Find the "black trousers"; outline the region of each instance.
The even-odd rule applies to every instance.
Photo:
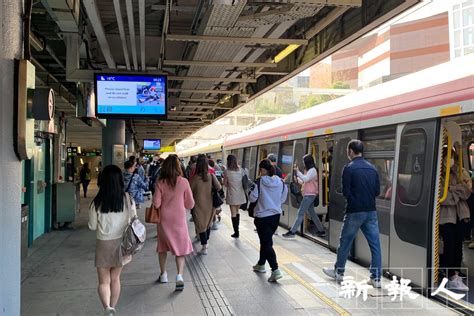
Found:
[[[268,261],[272,271],[278,270],[278,265],[277,261],[276,254],[273,248],[273,236],[278,227],[279,222],[280,218],[280,214],[270,216],[266,217],[256,217],[254,221],[260,241],[260,257],[258,263],[260,265],[264,265]]]
[[[448,277],[454,276],[455,271],[459,271],[462,262],[463,252],[463,244],[464,236],[463,223],[458,220],[456,224],[449,223],[440,225],[440,233],[443,239],[443,254],[441,258],[441,267],[447,269],[446,273]]]
[[[209,239],[211,230],[210,229],[209,227],[205,232],[203,232],[199,233],[199,237],[200,239],[201,245],[207,245],[207,243]]]
[[[82,181],[82,182],[84,197],[88,196],[87,195],[88,186],[90,182],[90,180],[86,180]]]

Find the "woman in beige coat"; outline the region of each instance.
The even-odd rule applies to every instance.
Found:
[[[202,249],[199,253],[203,255],[207,255],[208,244],[211,228],[215,214],[215,209],[213,206],[212,189],[221,190],[221,186],[215,175],[209,173],[209,166],[207,157],[201,153],[197,159],[195,176],[191,180],[191,188],[195,202],[195,206],[193,216],[196,231],[199,235],[202,247]]]
[[[453,151],[453,156],[450,162],[450,173],[448,193],[446,200],[441,204],[440,213],[440,224],[439,228],[443,241],[442,267],[446,269],[446,273],[449,279],[447,285],[449,289],[461,291],[469,291],[469,288],[463,283],[462,279],[459,275],[463,254],[463,250],[464,228],[461,222],[469,222],[470,218],[470,212],[466,201],[469,197],[471,193],[472,183],[468,173],[463,168],[461,176],[459,173],[459,163],[458,154]]]

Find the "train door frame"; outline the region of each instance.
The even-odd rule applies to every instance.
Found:
[[[293,165],[297,163],[300,170],[304,170],[304,165],[302,160],[302,156],[306,154],[308,150],[308,138],[298,139],[293,141],[293,149],[292,153],[293,161]],[[290,190],[289,190],[288,199],[288,229],[292,226],[296,220],[299,207],[299,203],[297,201],[295,196],[291,194]],[[303,154],[300,156],[296,156],[297,145],[301,144],[303,145]],[[293,177],[296,176],[292,168],[291,172],[291,176],[287,179],[286,184],[289,188],[289,184],[293,181]],[[298,230],[304,236],[304,225],[305,221],[303,221],[302,226]]]
[[[460,126],[455,120],[463,116],[442,118],[439,125],[438,140],[439,140],[438,149],[436,173],[436,183],[435,192],[433,200],[432,217],[430,222],[432,226],[431,232],[431,236],[427,266],[431,267],[428,271],[428,289],[432,290],[437,288],[441,282],[439,271],[440,269],[440,242],[441,238],[439,230],[439,220],[440,212],[439,205],[446,196],[449,183],[449,177],[453,176],[449,168],[443,170],[443,164],[446,166],[451,157],[451,149],[457,142],[461,148],[459,173],[462,173],[462,167],[466,168],[466,164],[470,169],[470,160],[469,148],[472,141],[464,143],[462,130]],[[437,294],[454,304],[471,311],[473,310],[472,304],[463,300],[454,300],[443,293]],[[442,148],[447,145],[448,151],[446,157],[443,157]],[[446,180],[443,184],[442,180],[443,174]],[[464,150],[464,145],[466,145],[467,151]]]
[[[327,220],[327,226],[325,228],[328,233],[330,229],[328,216],[330,185],[329,177],[330,171],[330,165],[328,161],[329,153],[329,148],[328,144],[333,142],[332,136],[320,136],[316,137],[308,138],[307,153],[312,155],[318,170],[319,200],[319,205],[314,208],[317,215],[324,215],[321,221],[324,227]],[[324,238],[317,238],[308,232],[305,226],[303,230],[304,235],[318,241],[322,240],[324,244],[328,245],[328,237]],[[304,223],[306,224],[309,218],[305,213],[305,219]],[[327,159],[323,162],[324,157]],[[326,177],[322,176],[326,173]],[[318,152],[316,154],[316,148]]]
[[[289,228],[292,223],[292,216],[295,212],[291,201],[292,197],[288,194],[287,198],[282,205],[282,214],[280,218],[280,225],[284,227]],[[283,170],[282,166],[283,156],[283,146],[291,144],[291,153],[290,153],[292,161],[291,160],[290,175],[290,180],[293,173],[294,154],[295,144],[295,140],[289,140],[291,141],[286,141],[278,143],[277,165]],[[289,191],[289,182],[285,184]]]
[[[431,234],[429,233],[432,228],[431,222],[435,184],[434,177],[435,175],[433,157],[437,155],[438,147],[439,124],[437,120],[427,120],[397,125],[395,163],[395,173],[393,185],[397,189],[392,191],[392,200],[395,202],[391,205],[389,253],[388,273],[411,280],[412,284],[426,288],[428,284],[427,269],[431,248]],[[413,150],[404,142],[404,138],[409,132],[421,134],[423,131],[425,146],[422,151],[424,158],[418,153],[413,154]],[[421,188],[415,201],[409,201],[408,196],[416,192],[416,188]],[[421,173],[421,184],[416,183],[412,184],[412,177]],[[411,167],[407,169],[407,157],[402,156],[402,152],[410,156]],[[413,215],[418,215],[418,227],[417,222]],[[426,210],[425,217],[420,211]],[[405,183],[400,183],[402,178]],[[405,165],[401,165],[403,159]],[[426,239],[423,246],[423,238]],[[403,167],[406,169],[401,173]],[[404,188],[408,185],[408,190]]]
[[[332,202],[328,205],[329,225],[330,226],[328,241],[329,248],[335,251],[339,244],[339,239],[345,212],[345,199],[342,193],[341,177],[343,168],[349,161],[347,154],[347,145],[350,140],[359,138],[359,130],[354,130],[341,133],[335,134],[333,139],[334,143],[333,148],[333,163],[332,168],[333,172],[331,178],[329,200]],[[337,190],[338,187],[340,191]]]

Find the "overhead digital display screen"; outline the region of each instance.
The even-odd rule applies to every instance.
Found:
[[[166,117],[167,111],[167,77],[164,75],[140,75],[118,74],[95,74],[96,104],[96,113],[97,117],[110,118],[133,118]]]
[[[161,140],[159,139],[145,139],[144,142],[144,150],[160,150],[161,148]]]

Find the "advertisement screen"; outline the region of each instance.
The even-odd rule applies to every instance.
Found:
[[[166,116],[167,102],[167,77],[163,75],[126,75],[122,74],[118,75],[110,74],[95,74],[96,100],[96,113],[97,117],[111,118],[116,117],[128,118]]]
[[[161,148],[161,143],[160,139],[145,139],[144,142],[144,150],[160,150]]]

